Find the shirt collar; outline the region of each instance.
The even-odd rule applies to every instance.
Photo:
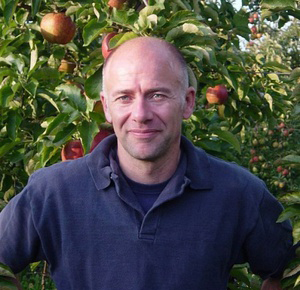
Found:
[[[185,152],[187,160],[187,167],[185,176],[190,180],[190,187],[194,189],[209,189],[213,187],[213,182],[212,180],[213,172],[211,172],[211,167],[208,155],[204,150],[197,147],[193,145],[191,141],[189,141],[186,137],[182,136],[181,139],[181,149]]]
[[[187,167],[185,176],[190,180],[190,187],[194,189],[209,189],[213,187],[211,167],[208,156],[205,151],[194,146],[186,137],[182,136],[181,139],[181,148],[186,155],[187,163]],[[94,182],[98,190],[103,189],[109,186],[111,182],[111,178],[112,170],[110,164],[110,155],[112,151],[111,149],[116,147],[117,143],[117,139],[115,135],[111,135],[102,140],[92,152],[86,156],[86,162]]]
[[[117,143],[117,140],[114,134],[107,137],[100,142],[91,153],[87,155],[86,160],[87,165],[94,182],[98,190],[103,189],[109,186],[111,182],[111,176],[112,170],[110,164],[110,157],[111,149],[116,147]]]

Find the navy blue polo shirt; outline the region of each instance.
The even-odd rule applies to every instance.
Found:
[[[151,290],[179,290],[186,289],[225,290],[231,268],[235,263],[248,262],[254,272],[264,278],[276,273],[288,257],[292,247],[292,230],[289,222],[275,223],[283,208],[266,188],[263,182],[242,168],[209,155],[194,146],[183,136],[181,145],[185,155],[179,167],[149,211],[145,213],[136,197],[123,178],[110,151],[116,146],[116,136],[110,136],[103,140],[91,154],[79,159],[58,164],[39,170],[32,175],[28,184],[21,193],[14,197],[0,214],[0,261],[11,267],[14,272],[19,272],[29,263],[42,259],[49,263],[52,277],[58,289]]]

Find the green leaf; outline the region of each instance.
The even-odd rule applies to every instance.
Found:
[[[211,25],[215,25],[214,26],[219,24],[219,16],[218,12],[211,7],[209,6],[205,6],[203,10],[203,16],[206,17],[207,20],[209,20]]]
[[[29,15],[29,11],[25,10],[27,9],[20,8],[20,10],[19,8],[16,14],[16,22],[21,25],[25,25],[24,24],[26,21]]]
[[[112,22],[118,23],[119,24],[124,25],[128,24],[128,16],[127,11],[121,10],[113,9],[112,17],[111,18]]]
[[[0,276],[4,276],[8,277],[15,278],[15,276],[10,268],[6,265],[2,263],[0,263]]]
[[[146,16],[146,17],[153,14],[157,14],[165,7],[161,6],[157,6],[159,5],[151,6],[149,5],[145,7],[139,12],[139,15]]]
[[[13,150],[11,149],[17,145],[17,144],[21,142],[22,141],[18,138],[17,138],[13,141],[12,141],[8,139],[4,140],[1,142],[0,143],[0,158],[2,157],[11,150]]]
[[[235,266],[237,267],[233,267],[230,273],[230,275],[236,278],[240,281],[245,283],[246,285],[250,286],[251,284],[247,270],[247,268],[245,267],[239,267]]]
[[[43,136],[46,136],[51,134],[53,130],[54,130],[60,126],[65,120],[67,118],[68,114],[64,113],[61,113],[57,115],[57,116],[49,118],[50,119],[48,123],[48,125],[45,132],[44,131]],[[46,121],[48,121],[47,119]]]
[[[240,12],[235,13],[234,17],[233,18],[233,22],[236,28],[237,27],[238,29],[241,28],[243,29],[244,27],[248,28],[248,14],[242,10],[238,11]]]
[[[286,194],[278,199],[280,200],[280,201],[284,203],[287,203],[300,204],[300,192],[295,192],[297,193]]]
[[[235,80],[232,78],[231,78],[230,74],[229,74],[227,69],[224,65],[220,64],[219,65],[218,69],[219,69],[223,76],[226,80],[229,85],[237,91],[238,89],[238,87]]]
[[[4,85],[6,86],[0,87],[0,107],[7,107],[9,103],[14,96],[14,93],[9,85]]]
[[[17,5],[19,1],[17,0],[6,0],[5,3],[4,11],[3,12],[4,18],[6,23],[9,24],[11,20],[13,15],[15,12]]]
[[[285,1],[279,0],[262,0],[261,3],[261,9],[267,9],[277,11],[285,10],[291,8],[295,8],[295,4],[296,4],[295,0],[283,0]]]
[[[93,138],[99,131],[99,128],[96,121],[89,122],[85,120],[78,126],[78,129],[80,133],[80,137],[81,137],[84,150],[85,154],[89,152],[91,144],[92,144]]]
[[[241,153],[241,149],[240,144],[238,140],[231,132],[228,131],[216,130],[211,131],[218,136],[221,139],[227,142],[232,145],[234,149],[240,153]]]
[[[116,35],[110,39],[109,48],[112,49],[118,46],[127,41],[135,38],[139,36],[136,33],[132,32],[127,32],[125,33],[120,33]]]
[[[290,68],[282,64],[275,61],[271,61],[273,62],[268,62],[263,65],[263,68],[267,68],[271,69],[275,71],[282,72],[290,72],[291,70]]]
[[[32,5],[31,9],[32,17],[34,17],[39,10],[41,2],[43,1],[41,0],[31,0],[31,7]]]
[[[40,161],[41,167],[47,166],[46,165],[46,163],[55,155],[59,148],[57,147],[51,147],[43,146],[43,148],[41,154]]]
[[[8,39],[4,40],[0,40],[0,56],[2,56],[3,52],[6,52],[6,47],[15,39]]]
[[[39,85],[39,82],[33,78],[31,78],[31,81],[23,86],[26,91],[32,96],[35,97],[36,95],[37,89]]]
[[[173,14],[172,15],[165,25],[166,28],[169,29],[173,28],[183,23],[187,23],[191,21],[195,21],[196,20],[196,16],[193,12],[185,10],[180,10]]]
[[[8,137],[13,141],[15,140],[17,135],[17,131],[22,121],[22,118],[20,114],[15,110],[11,110],[8,112],[7,127],[6,125]]]
[[[60,146],[66,142],[72,135],[76,130],[76,126],[72,123],[67,126],[61,131],[56,135],[53,141],[53,144],[56,146]]]
[[[99,23],[97,20],[98,19],[93,19],[87,23],[83,29],[83,38],[84,42],[83,46],[87,46],[101,34],[105,29],[107,25],[107,22],[105,21]]]
[[[32,74],[32,78],[33,77],[39,81],[50,81],[59,80],[60,75],[58,70],[53,68],[48,67],[45,67],[38,69]]]
[[[300,156],[298,155],[288,155],[286,156],[280,160],[288,162],[292,164],[300,164]]]
[[[289,206],[285,209],[283,211],[280,215],[277,221],[279,223],[292,218],[295,217],[299,217],[300,215],[300,204],[294,204],[296,205],[291,205]]]
[[[0,289],[3,290],[18,290],[18,287],[14,285],[14,283],[10,281],[6,281],[1,279],[1,275],[0,278]]]
[[[69,16],[76,13],[81,7],[79,4],[77,5],[75,5],[68,7],[65,13],[68,17]]]
[[[272,16],[273,13],[271,13],[273,12],[267,9],[262,9],[261,12],[261,21],[262,21],[267,18],[271,16]]]
[[[271,111],[273,111],[273,99],[271,95],[267,93],[263,95],[265,96],[264,97],[268,103]]]
[[[81,89],[76,86],[69,84],[62,84],[55,88],[59,91],[63,92],[63,95],[73,104],[75,108],[82,112],[85,112],[87,108],[87,106],[85,98],[82,94]]]
[[[186,33],[181,36],[182,37],[176,38],[174,39],[174,43],[179,49],[186,46],[192,45],[201,46],[215,47],[218,45],[217,44],[213,37],[209,36],[203,36],[192,34],[188,34]]]
[[[85,91],[88,97],[95,100],[99,100],[100,98],[100,93],[102,89],[102,67],[100,67],[97,71],[86,80],[84,85]]]
[[[181,25],[170,30],[167,34],[165,38],[165,40],[170,42],[176,38],[186,34],[195,34],[201,36],[215,36],[215,34],[210,28],[210,27],[202,25],[196,25],[192,23],[186,23],[182,25]]]
[[[300,78],[300,67],[298,67],[294,69],[293,70],[290,75],[289,79],[292,80],[298,80],[296,79]]]
[[[300,84],[297,84],[294,89],[292,93],[292,97],[296,97],[299,101],[300,99]]]
[[[0,57],[0,62],[4,62],[5,64],[9,65],[13,68],[18,70],[19,73],[22,73],[25,66],[25,63],[23,59],[20,55],[19,55],[10,54],[5,57],[6,58]]]
[[[38,96],[39,96],[45,99],[55,107],[58,112],[60,111],[60,110],[55,101],[55,100],[57,97],[57,96],[49,91],[41,89],[38,89],[37,92]]]
[[[35,66],[37,62],[38,58],[38,50],[37,45],[32,41],[34,40],[30,40],[29,42],[31,50],[30,59],[30,70],[32,70]]]
[[[99,125],[105,122],[106,120],[104,114],[101,114],[97,112],[90,111],[89,114],[89,116],[92,120],[97,122],[98,125],[99,123]]]
[[[217,66],[217,62],[215,54],[215,52],[214,48],[208,47],[204,47],[204,48],[208,54],[209,55],[209,59],[207,59],[207,63],[208,62],[210,66],[216,67]],[[206,54],[203,55],[206,56]]]

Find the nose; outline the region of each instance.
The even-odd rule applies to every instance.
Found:
[[[151,105],[145,98],[141,97],[137,97],[134,102],[132,108],[132,112],[131,112],[133,120],[136,122],[141,123],[145,123],[151,120],[153,116],[153,111],[152,113]]]

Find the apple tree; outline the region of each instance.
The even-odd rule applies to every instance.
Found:
[[[101,139],[111,133],[111,126],[106,123],[99,99],[103,63],[109,51],[128,40],[140,36],[153,36],[163,38],[177,46],[184,56],[188,64],[190,84],[196,88],[197,94],[196,108],[192,117],[183,123],[183,133],[198,146],[219,157],[242,164],[244,142],[250,138],[249,132],[261,124],[270,129],[276,126],[281,115],[293,111],[299,99],[298,69],[283,61],[276,54],[270,55],[263,50],[256,54],[242,48],[244,41],[253,41],[256,47],[263,35],[263,27],[265,20],[282,24],[290,20],[290,16],[300,19],[296,0],[258,1],[243,0],[244,7],[237,11],[230,1],[174,0],[110,0],[96,1],[0,0],[0,158],[1,162],[0,207],[4,207],[11,197],[20,192],[25,185],[31,173],[38,169],[69,158],[75,158],[88,154]],[[255,289],[248,276],[242,282],[244,289]],[[236,289],[237,281],[233,280],[231,289]],[[210,102],[209,93],[215,100]],[[220,90],[223,96],[220,100]]]

